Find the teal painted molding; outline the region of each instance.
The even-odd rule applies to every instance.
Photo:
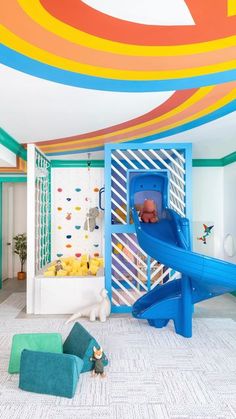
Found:
[[[2,192],[3,188],[2,187],[2,183],[0,183],[0,289],[2,289],[2,258],[3,254],[2,245],[2,220]]]
[[[0,183],[7,182],[19,183],[20,182],[27,182],[27,176],[25,176],[25,175],[21,177],[19,176],[20,177],[12,176],[1,176],[0,174]]]
[[[192,166],[195,167],[222,167],[223,165],[222,159],[193,159],[192,162]]]
[[[76,167],[80,168],[87,167],[97,168],[100,167],[104,167],[104,160],[60,160],[51,160],[51,167],[54,168],[61,168]]]
[[[233,163],[236,162],[236,151],[232,153],[224,157],[223,157],[222,161],[223,159],[223,166],[225,166]]]
[[[195,167],[223,167],[233,163],[236,162],[236,152],[234,152],[222,158],[218,159],[193,159],[192,162],[192,166]]]
[[[11,151],[16,155],[26,161],[27,159],[27,152],[21,144],[20,144],[12,137],[5,131],[1,128],[0,129],[0,144],[1,144],[5,147]]]

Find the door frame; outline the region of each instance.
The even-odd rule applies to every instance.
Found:
[[[27,182],[27,176],[25,175],[18,176],[6,175],[0,175],[0,289],[2,289],[2,284],[3,280],[2,275],[2,259],[3,255],[2,240],[2,236],[3,230],[2,226],[3,222],[3,183],[22,183]]]

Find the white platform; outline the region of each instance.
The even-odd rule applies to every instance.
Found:
[[[103,270],[96,276],[74,277],[67,276],[63,277],[44,277],[42,274],[35,277],[35,306],[34,314],[72,314],[79,310],[77,309],[99,300],[99,294],[101,290],[105,285],[104,273]]]

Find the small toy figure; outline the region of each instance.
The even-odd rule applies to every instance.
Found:
[[[97,207],[92,207],[94,208],[90,208],[88,213],[86,214],[87,218],[84,225],[84,230],[89,230],[91,232],[95,230],[96,226],[96,217],[98,217],[99,213],[99,211]]]
[[[94,345],[93,350],[93,357],[89,358],[91,359],[89,360],[94,362],[94,368],[92,372],[92,376],[97,376],[99,375],[104,378],[106,376],[104,370],[104,361],[108,360],[107,359],[103,352],[103,350],[101,346],[100,349],[97,349]]]
[[[156,223],[158,220],[157,214],[156,205],[154,201],[150,199],[145,199],[143,206],[140,212],[140,216],[142,221],[146,223]]]
[[[56,262],[55,269],[55,273],[57,276],[58,272],[58,271],[63,270],[63,268],[62,263],[60,259],[59,258]]]

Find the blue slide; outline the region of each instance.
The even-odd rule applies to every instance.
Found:
[[[159,328],[165,326],[171,318],[174,322],[176,332],[186,337],[192,337],[192,321],[193,305],[203,300],[236,290],[236,264],[231,264],[227,262],[192,252],[190,243],[188,219],[180,217],[176,212],[171,209],[167,208],[167,201],[168,179],[166,173],[147,173],[132,177],[130,184],[130,200],[137,237],[140,247],[150,256],[161,263],[181,273],[183,278],[170,281],[163,285],[158,285],[134,303],[132,312],[134,317],[141,319],[147,319],[150,325]],[[162,199],[162,210],[158,223],[145,223],[140,221],[136,206],[135,197],[144,190],[151,194],[151,198],[155,200],[155,192],[161,193]]]

